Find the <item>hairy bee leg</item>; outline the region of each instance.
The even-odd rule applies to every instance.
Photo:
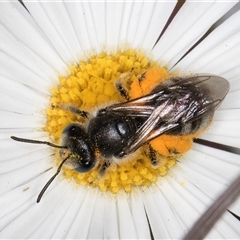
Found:
[[[149,150],[148,154],[152,165],[155,167],[159,164],[159,162],[157,158],[157,154],[155,150],[154,150],[150,144],[148,144],[148,148]]]
[[[143,81],[145,79],[146,71],[142,73],[137,76],[139,82],[140,84],[142,80]]]
[[[129,93],[127,89],[123,87],[122,83],[118,82],[116,82],[116,88],[117,90],[124,99],[125,97],[125,100],[129,101],[130,99]]]
[[[129,91],[123,86],[124,81],[125,83],[126,81],[126,79],[132,74],[133,68],[131,70],[127,72],[120,75],[116,80],[115,84],[116,88],[122,97],[126,99],[128,102],[130,99]]]
[[[117,90],[124,99],[125,97],[125,100],[129,101],[130,99],[129,92],[123,85],[123,81],[125,81],[127,77],[131,74],[131,72],[128,72],[121,74],[119,78],[116,81],[115,85]]]
[[[85,120],[86,119],[88,118],[88,112],[84,111],[83,111],[72,105],[59,105],[58,107],[62,109],[73,113],[74,114],[82,116]]]
[[[126,80],[132,72],[133,70],[133,69],[132,67],[131,71],[121,74],[119,78],[116,81],[116,87],[121,96],[127,100],[128,102],[130,99],[130,95],[128,89],[123,86],[123,82],[126,81]],[[144,72],[142,73],[137,76],[139,83],[145,79],[145,76],[146,72]]]
[[[104,176],[105,173],[108,167],[111,165],[109,161],[105,161],[102,166],[101,166],[99,171],[100,175],[100,176]]]

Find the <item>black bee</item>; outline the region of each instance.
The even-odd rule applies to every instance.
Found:
[[[215,110],[225,97],[229,90],[229,82],[222,77],[206,74],[183,77],[170,78],[154,88],[149,94],[142,97],[121,103],[111,105],[97,111],[94,117],[90,119],[86,128],[78,124],[70,124],[63,130],[61,147],[47,142],[12,137],[14,140],[33,143],[41,143],[60,148],[59,153],[62,161],[55,175],[50,179],[41,192],[38,197],[37,202],[39,202],[43,194],[49,185],[60,171],[63,163],[79,172],[87,172],[94,168],[97,164],[98,155],[105,159],[103,166],[99,169],[102,173],[113,162],[117,163],[130,154],[134,153],[143,145],[148,143],[155,138],[165,133],[175,135],[183,135],[196,132],[207,127],[212,119]],[[89,114],[74,107],[70,106],[64,108],[82,116],[87,119]],[[123,87],[122,83],[118,80],[116,86],[119,92],[127,99],[129,98],[127,90]],[[155,160],[150,154],[150,159],[154,164]]]

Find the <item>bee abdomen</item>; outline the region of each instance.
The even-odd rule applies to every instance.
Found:
[[[168,134],[171,135],[183,135],[194,134],[198,132],[202,132],[203,131],[208,127],[212,120],[214,112],[212,111],[208,111],[199,118],[193,121],[183,124],[176,129],[169,132]]]

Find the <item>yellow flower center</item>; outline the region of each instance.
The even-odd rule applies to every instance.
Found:
[[[125,82],[126,85],[129,89],[129,95],[131,99],[145,95],[150,93],[155,86],[171,76],[166,69],[158,66],[156,62],[152,62],[141,53],[131,49],[122,52],[120,51],[113,55],[107,55],[104,53],[91,57],[87,62],[82,61],[76,66],[70,66],[71,74],[67,77],[59,77],[59,86],[52,88],[51,106],[46,110],[47,120],[45,130],[49,132],[51,137],[56,142],[60,141],[62,132],[65,127],[72,123],[77,123],[86,126],[87,119],[61,107],[65,105],[74,107],[84,111],[90,112],[113,103],[126,101],[117,90],[115,86],[116,79],[123,73],[130,72]],[[110,191],[115,194],[122,189],[129,193],[134,186],[147,186],[156,181],[159,176],[165,176],[169,168],[175,164],[175,156],[187,151],[191,146],[193,136],[176,136],[164,134],[150,142],[152,148],[156,150],[161,157],[157,166],[152,165],[147,152],[150,146],[143,146],[134,157],[126,161],[123,161],[118,164],[111,164],[102,177],[99,173],[99,166],[86,173],[80,173],[72,169],[65,167],[63,168],[66,178],[74,178],[76,182],[82,185],[96,187],[103,191]],[[139,81],[137,76],[145,72],[144,81]],[[60,160],[58,154],[55,155],[59,166]],[[99,162],[104,161],[98,155]]]

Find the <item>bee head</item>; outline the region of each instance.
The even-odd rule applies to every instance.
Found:
[[[61,159],[63,159],[68,155],[69,155],[69,159],[68,160],[65,164],[70,168],[82,173],[90,171],[96,164],[96,158],[91,144],[87,133],[86,132],[83,127],[77,124],[70,124],[63,130],[62,137],[62,144],[63,146],[67,146],[67,149],[60,149],[59,152]]]

